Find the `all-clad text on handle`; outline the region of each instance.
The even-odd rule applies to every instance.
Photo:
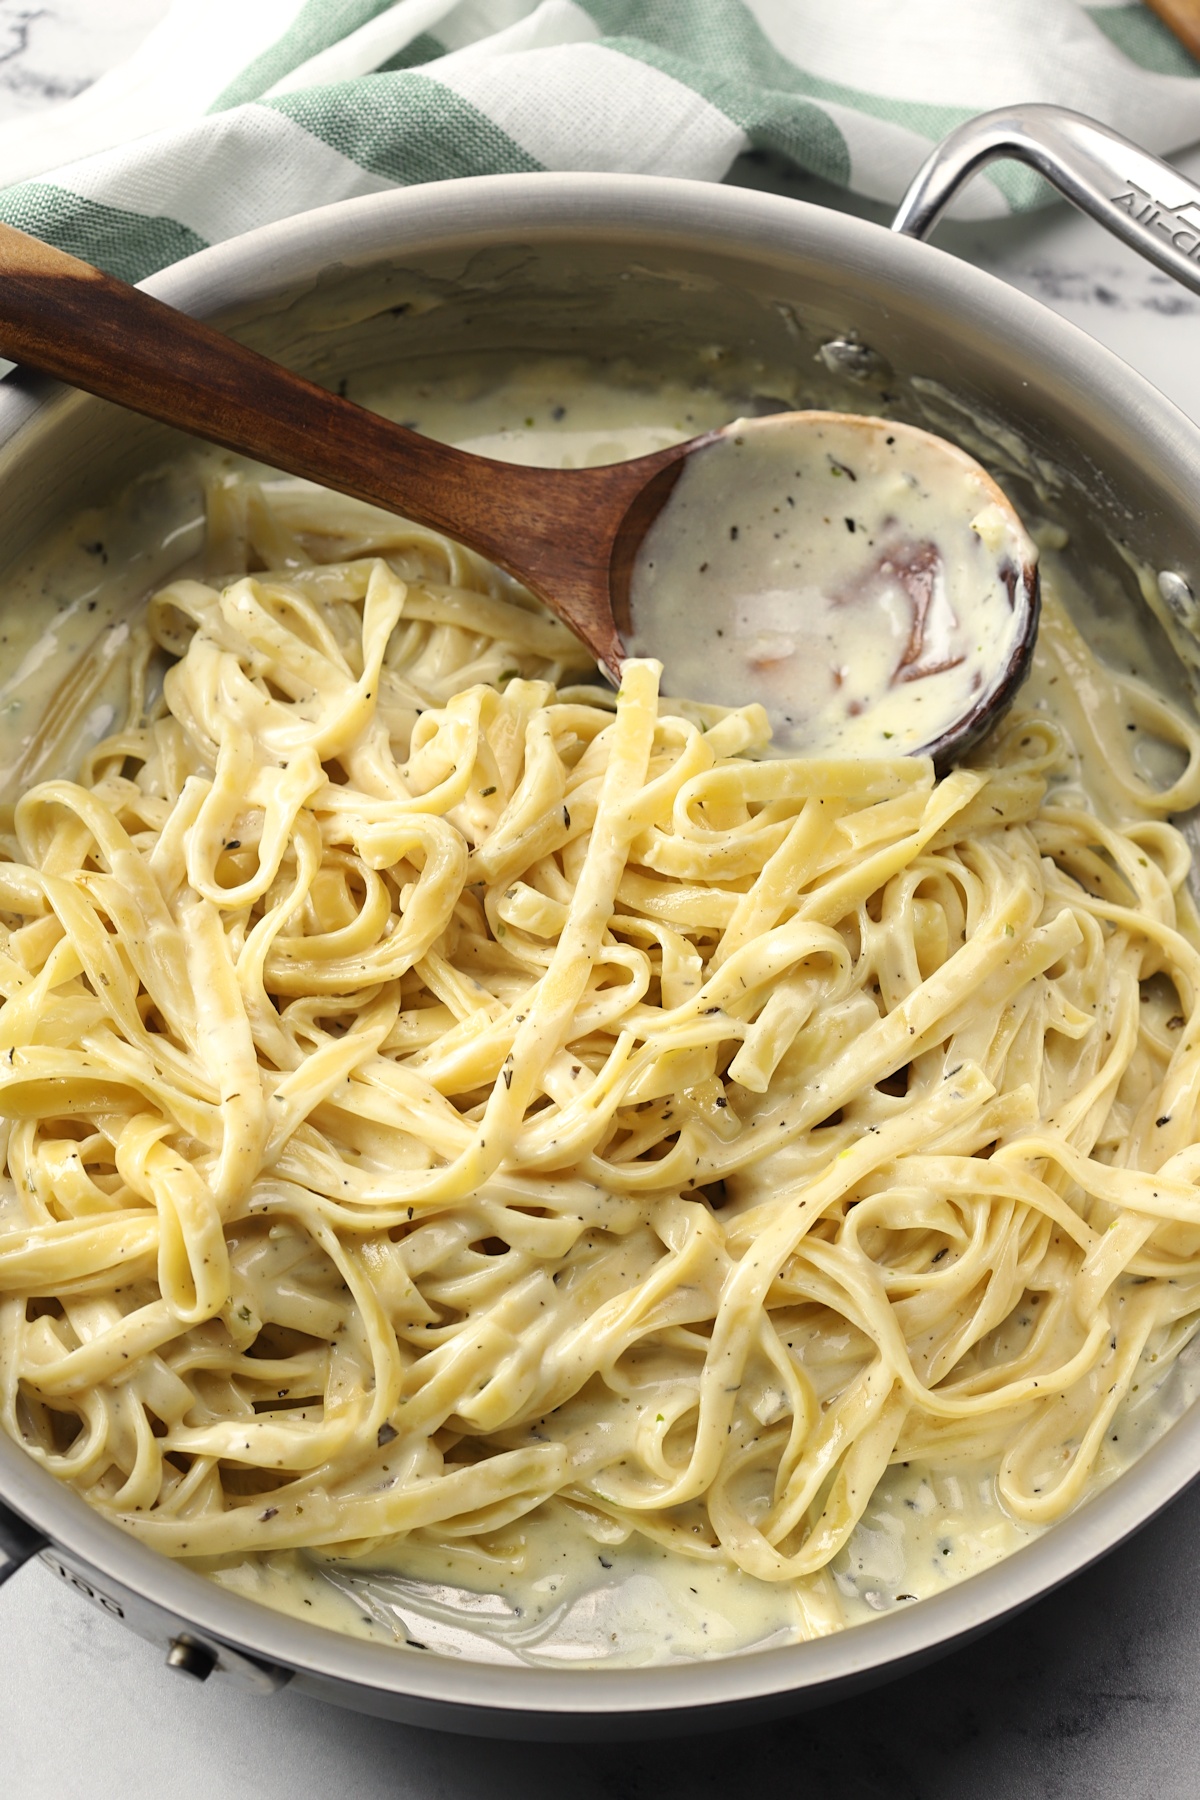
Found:
[[[922,239],[927,237],[958,190],[989,163],[1006,158],[1023,162],[1038,172],[1072,202],[1156,265],[1194,291],[1200,292],[1200,188],[1165,162],[1094,120],[1057,106],[1030,103],[988,112],[956,129],[927,159],[902,201],[892,225],[894,232]]]

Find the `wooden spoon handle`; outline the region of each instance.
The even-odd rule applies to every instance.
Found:
[[[1150,7],[1168,27],[1194,58],[1200,59],[1200,0],[1147,0]]]
[[[386,508],[469,544],[525,580],[611,665],[619,650],[607,595],[608,564],[620,515],[653,470],[647,461],[580,473],[523,468],[465,455],[343,400],[209,327],[82,262],[0,223],[0,352],[106,399],[273,466]]]
[[[402,463],[406,505],[411,517],[451,532],[460,523],[444,492],[444,468],[456,454],[344,401],[208,327],[81,261],[0,223],[0,349],[12,358],[119,404],[290,472],[307,476],[381,505],[395,503],[394,461]]]

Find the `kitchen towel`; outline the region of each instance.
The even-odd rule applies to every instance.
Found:
[[[972,114],[1015,101],[1053,101],[1096,116],[1151,149],[1166,153],[1200,140],[1200,69],[1146,7],[1118,0],[633,0],[177,0],[131,60],[62,107],[0,126],[0,217],[132,281],[212,243],[301,210],[399,185],[494,172],[591,169],[721,180],[739,155],[756,147],[878,203],[896,202],[933,143]],[[957,202],[958,217],[983,219],[1040,204],[1049,191],[1027,168],[1002,162],[970,186]]]

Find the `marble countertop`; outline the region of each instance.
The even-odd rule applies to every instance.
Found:
[[[38,5],[35,0],[0,0],[0,121],[15,118],[74,97],[106,70],[127,58],[168,9],[168,0],[58,0],[54,5]]]
[[[1048,1800],[1191,1800],[1200,1790],[1200,1488],[1185,1496],[1105,1562],[978,1643],[921,1671],[850,1701],[751,1730],[640,1745],[526,1746],[450,1738],[340,1712],[285,1690],[268,1700],[190,1681],[165,1667],[158,1653],[58,1583],[40,1562],[29,1565],[0,1592],[0,1791],[15,1800],[199,1800],[224,1791],[277,1800],[329,1793],[380,1800],[695,1800],[696,1796],[762,1791],[837,1800]],[[1200,304],[1088,222],[1058,207],[1002,226],[943,229],[938,240],[1039,298],[1112,348],[1200,421]],[[0,120],[68,98],[125,55],[166,10],[166,0],[0,0]],[[833,199],[816,184],[749,162],[736,178],[819,200]],[[1200,154],[1180,161],[1200,179]]]

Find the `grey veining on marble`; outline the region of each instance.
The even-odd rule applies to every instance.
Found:
[[[205,1800],[224,1793],[278,1800],[692,1800],[766,1793],[792,1800],[1195,1800],[1200,1794],[1200,1490],[1195,1490],[1104,1563],[983,1640],[929,1668],[840,1705],[747,1731],[656,1744],[530,1747],[452,1739],[341,1713],[286,1691],[267,1701],[193,1682],[165,1668],[156,1652],[63,1587],[38,1563],[23,1570],[0,1594],[0,1795],[11,1800]],[[1200,420],[1200,300],[1178,290],[1087,221],[1058,208],[1002,225],[941,228],[938,243],[991,269],[1094,333]],[[126,54],[166,10],[166,0],[0,0],[0,120],[66,99]],[[846,198],[760,160],[746,159],[734,178],[831,204]],[[1200,180],[1200,155],[1180,160]]]
[[[54,4],[40,5],[34,0],[0,0],[0,122],[73,98],[110,67],[125,59],[167,10],[167,0],[54,0]]]

